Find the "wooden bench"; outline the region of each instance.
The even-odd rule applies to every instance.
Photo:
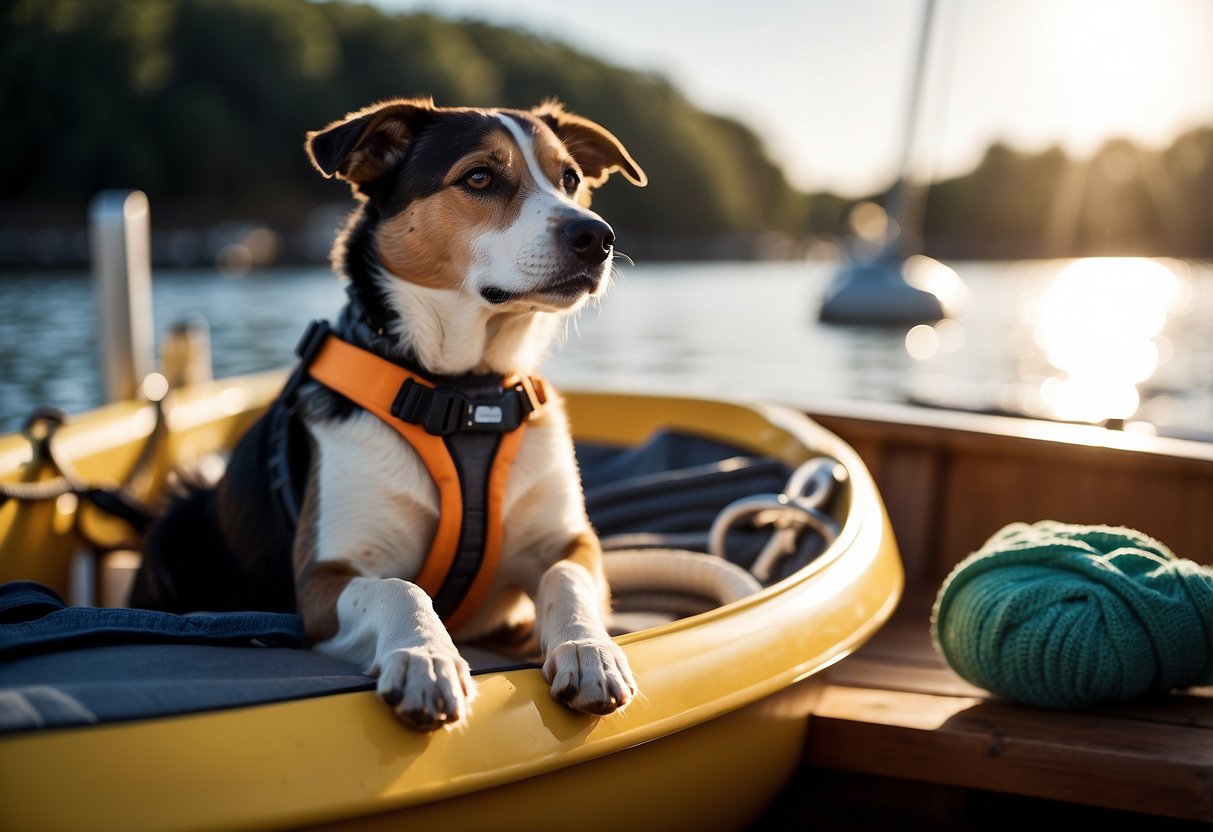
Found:
[[[1157,440],[1113,431],[883,407],[877,412],[816,412],[812,415],[859,450],[881,489],[903,552],[910,584],[896,616],[869,643],[825,674],[809,732],[807,762],[820,768],[1047,799],[1126,812],[1213,823],[1213,688],[1191,689],[1150,702],[1076,712],[1049,711],[1004,701],[963,681],[944,664],[929,642],[929,613],[937,588],[952,566],[1008,521],[1050,519],[1072,522],[1119,524],[1140,528],[1171,546],[1181,556],[1207,563],[1213,560],[1213,448],[1206,444]]]
[[[1147,704],[1102,708],[1076,713],[1050,711],[1001,701],[961,680],[943,663],[930,644],[927,624],[933,589],[914,588],[887,627],[859,651],[828,671],[810,726],[807,760],[815,765],[857,772],[997,791],[1178,818],[1213,822],[1213,688],[1194,689]]]

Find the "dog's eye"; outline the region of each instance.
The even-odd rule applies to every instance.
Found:
[[[462,181],[465,186],[474,190],[481,191],[489,187],[493,181],[493,176],[491,171],[485,167],[481,167],[473,170],[466,175]]]
[[[567,192],[572,193],[576,191],[581,181],[579,176],[575,170],[569,168],[564,171],[562,181],[562,185]]]

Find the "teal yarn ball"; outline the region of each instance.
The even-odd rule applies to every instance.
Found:
[[[1048,708],[1078,709],[1111,702],[1125,702],[1180,687],[1213,683],[1213,569],[1176,557],[1166,546],[1133,529],[1074,525],[1045,521],[1030,525],[1019,522],[1003,528],[953,570],[940,589],[931,616],[931,638],[942,657],[963,679],[1008,699]]]

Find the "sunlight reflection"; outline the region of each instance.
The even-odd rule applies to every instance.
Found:
[[[902,270],[906,282],[918,289],[934,294],[940,300],[948,314],[955,318],[964,318],[972,309],[972,296],[968,288],[956,271],[935,259],[922,255],[913,255],[906,260]]]
[[[905,336],[905,347],[908,354],[915,360],[924,361],[931,359],[938,351],[939,345],[937,335],[933,327],[925,324],[920,324],[912,327]]]
[[[1041,399],[1056,419],[1096,422],[1128,418],[1137,410],[1140,400],[1136,385],[1150,378],[1171,350],[1161,332],[1182,291],[1177,274],[1158,261],[1135,258],[1093,258],[1074,261],[1058,274],[1030,315],[1035,319],[1035,341],[1049,362],[1060,374],[1045,379],[1040,388]]]
[[[912,327],[907,333],[905,339],[905,348],[908,354],[917,361],[924,362],[933,358],[939,353],[955,352],[963,346],[965,338],[964,326],[953,320],[945,319],[933,325],[921,324]]]

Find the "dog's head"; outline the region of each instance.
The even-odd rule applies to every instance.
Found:
[[[347,180],[377,220],[370,243],[379,262],[392,277],[432,288],[454,290],[471,296],[485,308],[504,311],[562,311],[576,308],[603,289],[610,272],[615,237],[609,225],[589,209],[590,191],[618,170],[633,184],[644,186],[647,177],[618,140],[609,131],[550,102],[528,111],[436,107],[430,100],[396,100],[370,106],[307,136],[307,150],[315,166],[325,175]]]

